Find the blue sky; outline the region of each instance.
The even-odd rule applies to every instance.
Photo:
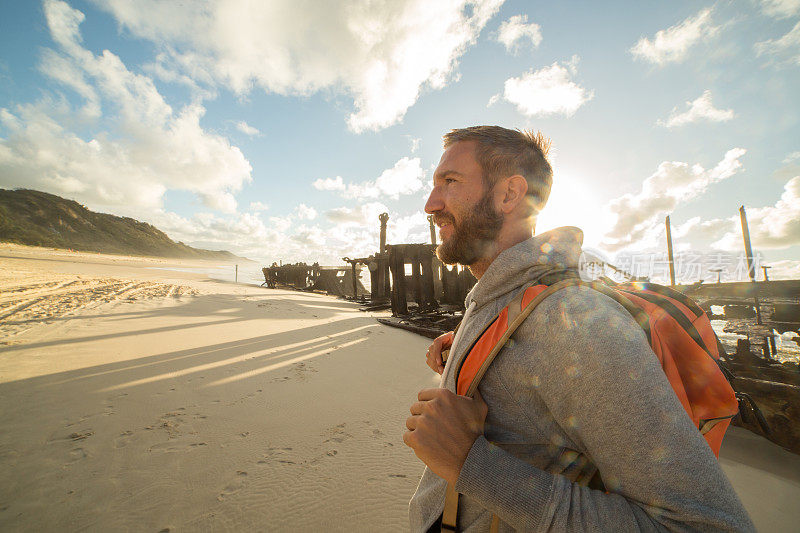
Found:
[[[0,188],[35,188],[78,200],[93,209],[149,221],[175,238],[196,246],[227,249],[263,262],[303,260],[334,264],[341,256],[367,256],[377,249],[377,214],[390,212],[389,242],[424,242],[429,234],[422,209],[441,150],[441,135],[451,128],[479,124],[538,129],[552,139],[555,182],[551,200],[539,218],[538,231],[569,224],[584,228],[586,245],[610,255],[664,250],[663,218],[671,214],[676,247],[684,253],[739,252],[738,206],[747,206],[753,242],[776,277],[800,277],[800,0],[770,0],[642,2],[386,1],[349,0],[335,3],[231,0],[215,2],[93,1],[3,2],[0,20]]]

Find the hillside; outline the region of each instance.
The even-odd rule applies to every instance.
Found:
[[[131,218],[93,212],[76,202],[43,192],[23,189],[15,190],[0,189],[0,241],[28,245],[117,254],[221,260],[243,260],[228,251],[213,251],[194,248],[172,240],[164,233],[151,225]]]

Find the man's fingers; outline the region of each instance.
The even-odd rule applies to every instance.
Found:
[[[414,438],[414,434],[413,431],[405,431],[403,435],[403,440],[406,445],[413,448],[414,442],[413,443]]]
[[[412,415],[419,415],[423,413],[424,403],[419,401],[414,403],[410,406],[410,411]]]
[[[409,431],[413,431],[416,429],[418,422],[418,416],[411,416],[407,418],[406,422],[406,426]]]
[[[439,388],[430,388],[419,391],[418,396],[418,400],[423,401],[428,401],[438,397],[453,393],[447,389]]]
[[[452,346],[453,336],[452,331],[436,337],[429,347],[426,353],[426,362],[429,367],[436,372],[441,375],[444,369],[444,360],[442,356],[442,351],[448,349]]]

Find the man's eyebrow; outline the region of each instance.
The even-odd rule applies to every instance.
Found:
[[[446,170],[441,172],[434,175],[434,178],[444,178],[448,176],[453,175],[461,177],[464,175],[454,170]]]

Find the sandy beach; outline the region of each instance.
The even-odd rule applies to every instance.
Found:
[[[318,294],[261,288],[255,284],[212,280],[199,271],[219,264],[70,252],[0,244],[0,530],[7,531],[271,531],[304,530],[340,531],[407,530],[406,506],[424,466],[401,441],[408,406],[420,388],[437,385],[438,379],[424,364],[426,338],[378,324],[375,318],[386,313],[362,313],[355,304]],[[743,429],[732,428],[723,446],[721,462],[760,531],[792,531],[800,520],[800,458]]]

